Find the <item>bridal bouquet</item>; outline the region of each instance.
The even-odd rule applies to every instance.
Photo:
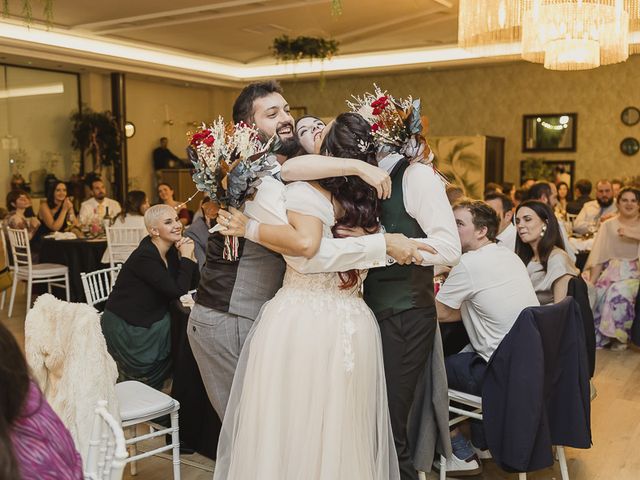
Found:
[[[267,175],[274,166],[273,152],[277,148],[275,136],[265,142],[257,129],[242,122],[237,124],[225,123],[224,118],[220,117],[210,125],[203,124],[197,132],[190,135],[190,144],[187,150],[189,158],[194,166],[193,180],[198,190],[203,192],[224,208],[232,207],[240,209],[246,201],[252,198],[263,176]],[[238,259],[238,240],[234,237],[225,237],[224,259],[233,261]],[[221,226],[217,225],[210,232],[218,231]]]
[[[352,100],[346,102],[352,112],[359,114],[371,124],[371,130],[378,153],[387,153],[398,152],[410,158],[414,157],[421,145],[427,143],[422,134],[423,126],[420,112],[421,104],[420,99],[397,99],[381,89],[374,83],[374,93],[367,92],[361,96],[352,96]]]

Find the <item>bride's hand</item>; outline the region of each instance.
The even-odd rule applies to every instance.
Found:
[[[390,198],[392,188],[390,175],[385,170],[362,161],[358,161],[357,170],[357,174],[362,180],[376,189],[378,198],[383,200]]]
[[[220,231],[221,235],[229,236],[244,237],[246,232],[246,226],[249,220],[249,218],[235,208],[231,207],[228,211],[220,209],[218,212],[217,222],[223,227]]]

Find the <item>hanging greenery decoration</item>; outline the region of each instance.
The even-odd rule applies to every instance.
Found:
[[[274,57],[278,60],[287,61],[296,61],[304,59],[318,59],[322,60],[329,59],[338,52],[338,42],[334,40],[330,40],[319,37],[313,37],[301,36],[294,38],[289,38],[286,34],[274,39],[272,49]]]
[[[93,171],[99,172],[103,166],[114,165],[120,161],[120,144],[121,138],[117,124],[111,112],[107,111],[103,112],[95,112],[90,108],[85,106],[81,111],[75,112],[71,115],[72,127],[72,148],[80,151],[82,155],[90,155],[93,162]]]
[[[30,25],[33,20],[32,0],[22,0],[22,9],[21,14],[26,24]],[[48,26],[51,26],[53,22],[53,6],[54,0],[41,0],[43,4],[43,12],[45,21]],[[3,0],[2,17],[10,17],[9,0]]]

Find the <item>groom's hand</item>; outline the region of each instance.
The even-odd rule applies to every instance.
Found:
[[[433,247],[417,241],[408,238],[402,234],[393,234],[385,233],[384,235],[386,243],[386,251],[387,255],[393,258],[398,264],[405,265],[413,263],[419,264],[423,262],[423,258],[420,251],[425,251],[433,254],[437,253]]]

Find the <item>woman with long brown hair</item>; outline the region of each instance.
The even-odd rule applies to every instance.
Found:
[[[518,233],[516,240],[516,253],[526,266],[540,304],[545,305],[559,302],[567,296],[568,284],[571,277],[577,276],[579,272],[564,249],[565,247],[560,232],[558,221],[551,207],[545,203],[535,200],[527,200],[519,205],[516,211],[516,226]]]

